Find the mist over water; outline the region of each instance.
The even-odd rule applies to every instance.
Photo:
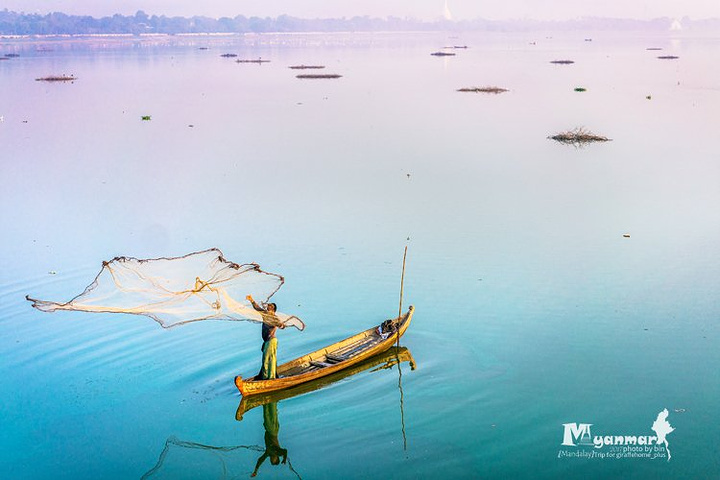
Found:
[[[716,134],[720,104],[720,69],[714,59],[720,39],[711,37],[586,34],[433,34],[280,35],[69,40],[3,40],[0,52],[21,55],[0,63],[0,175],[2,242],[0,257],[0,379],[0,468],[8,478],[140,478],[165,460],[148,478],[213,478],[250,475],[265,448],[266,424],[279,423],[278,440],[294,468],[265,461],[258,477],[512,477],[555,478],[567,474],[596,478],[630,475],[635,478],[712,477],[720,471],[710,439],[719,420],[714,400],[720,395],[716,279],[720,273],[720,142]],[[368,369],[313,392],[278,401],[276,412],[258,407],[235,419],[240,397],[231,379],[256,373],[260,359],[260,326],[227,322],[204,322],[164,330],[141,316],[33,311],[24,295],[65,302],[82,291],[100,270],[101,262],[120,255],[148,258],[180,255],[217,246],[231,262],[256,262],[287,280],[275,299],[280,310],[303,318],[307,329],[279,333],[280,363],[396,316],[403,247],[409,245],[403,304],[417,307],[413,323],[401,342],[411,353],[418,368]],[[648,435],[657,414],[667,407],[674,431],[667,436],[673,460],[558,458],[564,422],[592,423],[593,433]],[[559,144],[546,137],[581,125],[613,140],[577,148]],[[288,66],[318,64],[339,79],[300,80]],[[499,95],[457,92],[462,87],[508,88]],[[74,83],[40,82],[35,78],[74,74]],[[469,47],[444,58],[429,55],[452,45]],[[260,58],[271,62],[245,65],[234,60]],[[221,451],[195,446],[244,447]]]

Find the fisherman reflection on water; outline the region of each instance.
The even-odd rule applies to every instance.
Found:
[[[278,438],[279,428],[280,428],[278,414],[278,402],[271,402],[263,405],[263,425],[265,429],[265,451],[258,459],[254,470],[250,477],[255,477],[262,463],[269,457],[272,465],[277,465],[281,463],[282,456],[282,464],[286,464],[288,451],[280,446]]]
[[[251,294],[245,297],[252,304],[253,308],[261,314],[263,319],[261,336],[263,340],[262,351],[262,360],[261,369],[259,373],[259,378],[264,380],[277,378],[277,339],[275,336],[277,328],[285,329],[285,325],[281,323],[276,315],[277,307],[275,303],[268,303],[265,308],[256,303]]]

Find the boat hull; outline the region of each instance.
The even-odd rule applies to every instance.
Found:
[[[404,362],[408,362],[412,371],[416,369],[416,363],[409,349],[403,346],[399,347],[393,346],[383,352],[375,355],[364,361],[327,376],[292,387],[280,390],[271,391],[242,397],[236,412],[236,420],[241,421],[245,413],[254,408],[270,403],[283,401],[298,396],[314,392],[334,383],[361,372],[371,369],[373,371],[391,368]]]
[[[400,318],[397,332],[383,339],[378,335],[376,326],[316,351],[285,363],[277,367],[279,378],[266,380],[259,379],[255,376],[246,380],[239,376],[235,377],[235,383],[242,396],[247,396],[284,389],[327,376],[345,369],[387,350],[394,345],[407,329],[411,321],[415,308],[411,306],[407,312]],[[348,356],[344,360],[331,364],[325,362],[329,355],[333,356],[344,349],[351,349],[353,345],[365,342],[370,346]],[[312,369],[311,364],[323,365],[319,368]],[[300,372],[292,375],[293,371]]]

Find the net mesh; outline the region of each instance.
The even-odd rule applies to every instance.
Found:
[[[46,312],[61,310],[145,315],[153,319],[165,328],[203,320],[219,320],[260,322],[276,326],[291,326],[303,330],[305,325],[298,317],[277,312],[273,315],[256,311],[245,296],[251,295],[265,305],[284,283],[284,278],[280,275],[263,271],[255,263],[239,264],[226,260],[219,249],[210,249],[172,258],[140,259],[129,257],[117,257],[103,264],[102,269],[91,284],[81,293],[66,303],[39,300],[27,296],[33,307]]]

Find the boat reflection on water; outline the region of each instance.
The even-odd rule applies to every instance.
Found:
[[[250,476],[255,477],[264,463],[269,457],[271,465],[285,465],[297,478],[302,478],[292,465],[288,456],[288,450],[281,446],[279,438],[280,427],[278,405],[281,401],[300,395],[316,391],[350,376],[366,370],[377,371],[390,368],[408,361],[412,370],[416,368],[415,362],[409,350],[405,347],[392,347],[385,352],[339,372],[289,389],[271,392],[242,398],[236,413],[236,420],[241,421],[245,413],[258,406],[263,406],[264,447],[256,445],[215,446],[181,440],[174,436],[168,438],[155,466],[142,476],[142,480],[165,478],[173,479],[188,478],[234,478],[245,477],[253,459],[256,459],[253,471]],[[401,391],[401,410],[402,408],[402,387],[399,381],[398,386]]]
[[[394,346],[384,352],[346,369],[333,374],[292,388],[244,397],[239,404],[236,414],[236,420],[241,421],[244,414],[253,408],[273,402],[276,402],[318,390],[326,386],[363,371],[376,367],[371,372],[391,368],[403,362],[409,362],[412,371],[416,368],[415,362],[408,348]]]

